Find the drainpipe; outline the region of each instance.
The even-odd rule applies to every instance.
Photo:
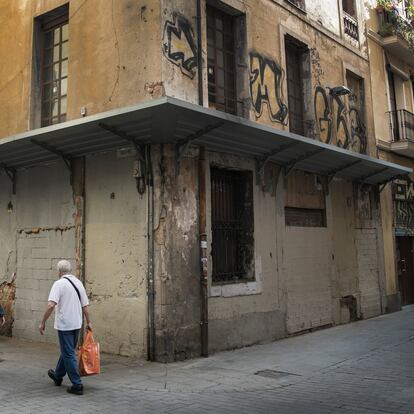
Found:
[[[153,361],[155,360],[155,297],[154,274],[154,198],[153,177],[153,173],[151,161],[151,146],[147,145],[145,153],[146,162],[145,163],[147,171],[146,177],[147,179],[147,210],[148,214],[147,227],[147,246],[148,250],[147,281],[148,306],[147,315],[148,326],[147,333],[147,356],[148,360]]]
[[[202,27],[201,4],[201,0],[197,0],[197,55],[198,77],[198,101],[199,105],[203,106],[203,78],[202,55]]]
[[[206,217],[207,213],[206,208],[206,169],[205,148],[200,146],[199,151],[199,178],[198,182],[199,188],[199,228],[200,250],[200,285],[201,303],[200,310],[201,316],[200,320],[201,332],[201,355],[208,358],[208,286],[207,257],[207,245],[206,222]]]

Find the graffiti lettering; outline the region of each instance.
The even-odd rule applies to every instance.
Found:
[[[414,203],[410,202],[402,201],[396,201],[395,206],[395,227],[402,229],[410,229],[412,233],[414,229]]]
[[[163,54],[170,62],[179,67],[183,74],[193,79],[196,73],[197,65],[197,50],[193,28],[186,17],[178,13],[173,13],[173,21],[166,20],[163,33]]]
[[[343,148],[352,150],[361,153],[366,153],[366,147],[367,143],[366,134],[366,129],[363,123],[359,112],[355,107],[348,110],[343,97],[328,93],[325,87],[317,86],[315,90],[314,101],[314,106],[316,125],[316,132],[322,142],[331,143],[336,139],[336,145]]]
[[[414,202],[414,182],[410,180],[412,179],[407,178],[403,179],[397,179],[393,181],[392,186],[392,190],[393,196],[395,200],[407,201]]]
[[[275,61],[254,52],[250,52],[250,90],[253,107],[258,117],[262,115],[264,103],[266,103],[271,121],[276,122],[284,123],[288,114],[287,105],[283,104],[282,93],[283,70],[280,65]]]

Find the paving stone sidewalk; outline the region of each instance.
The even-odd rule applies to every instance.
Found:
[[[67,394],[64,387],[55,387],[45,373],[55,363],[58,354],[56,346],[26,342],[0,336],[0,413],[239,413],[285,413],[289,414],[360,413],[389,413],[414,414],[414,305],[400,312],[291,338],[272,343],[214,355],[210,357],[165,365],[106,355],[102,356],[102,375],[84,379],[85,393],[82,397]]]

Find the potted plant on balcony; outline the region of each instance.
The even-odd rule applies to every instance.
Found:
[[[410,22],[411,26],[414,27],[414,4],[411,4],[407,6],[406,11],[407,17]]]

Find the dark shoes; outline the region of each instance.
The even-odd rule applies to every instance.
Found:
[[[67,392],[72,394],[79,395],[83,395],[83,386],[81,385],[78,387],[76,387],[72,385],[72,386],[67,388]]]
[[[48,375],[54,382],[56,386],[60,386],[62,383],[62,378],[58,379],[59,378],[56,378],[54,370],[50,369],[49,371],[48,369]]]
[[[73,386],[67,388],[67,392],[72,394],[79,395],[83,395],[83,385],[77,386],[75,386],[71,385]],[[54,370],[50,369],[49,371],[48,369],[48,375],[54,382],[56,386],[60,386],[62,383],[62,378],[58,379],[59,378],[56,378]]]

